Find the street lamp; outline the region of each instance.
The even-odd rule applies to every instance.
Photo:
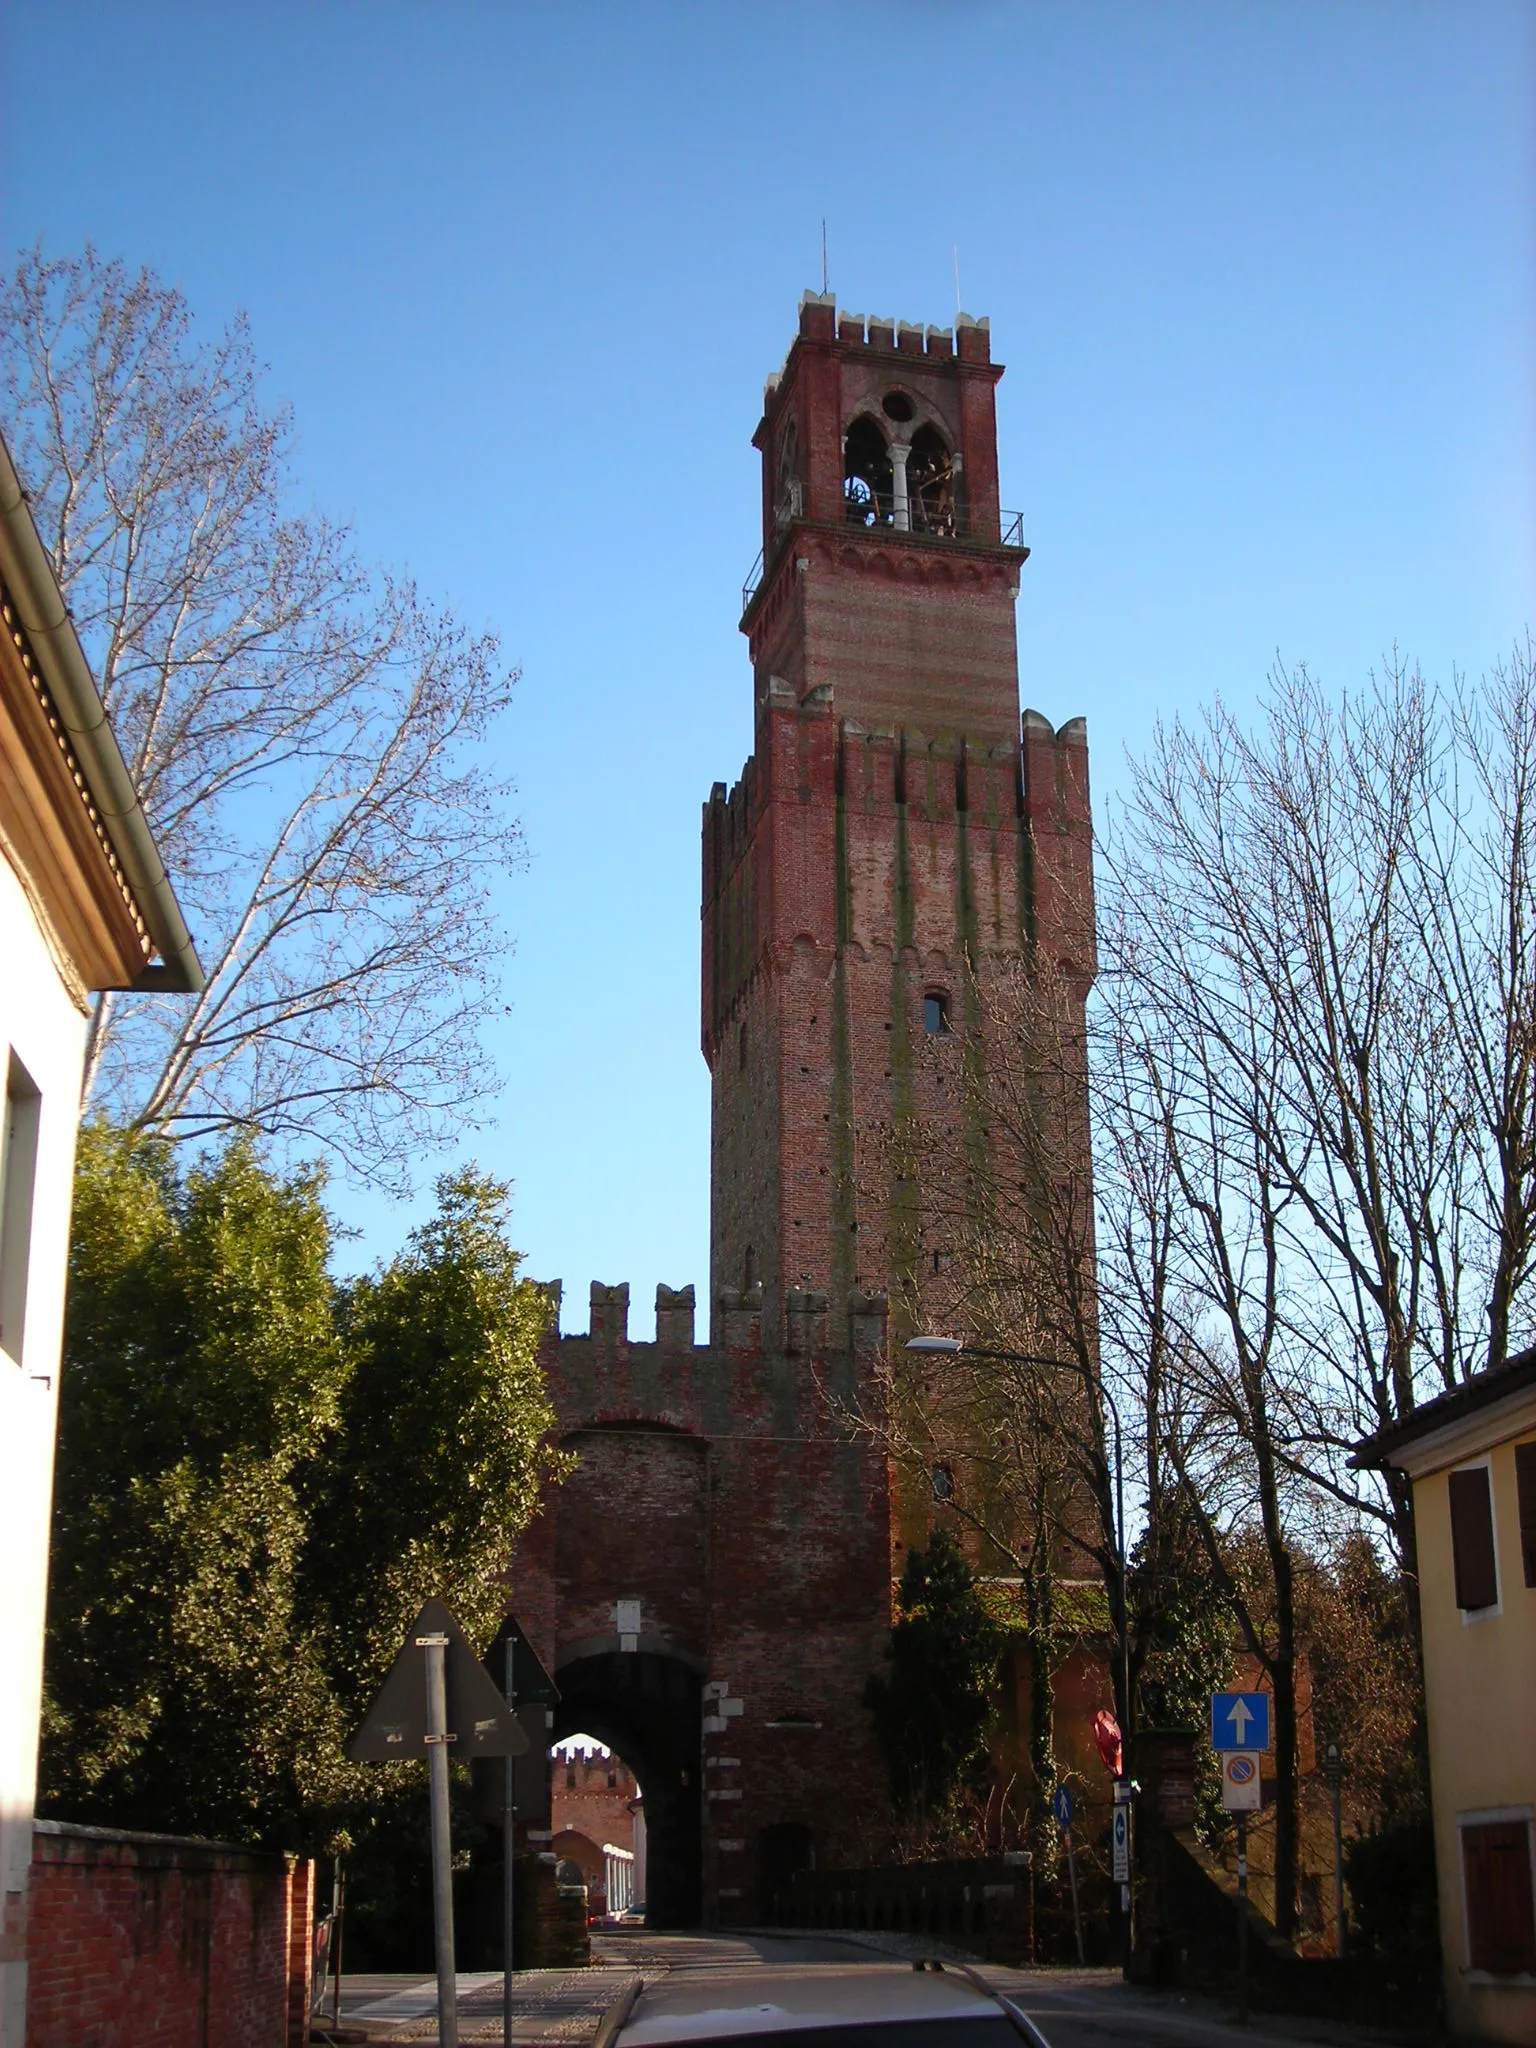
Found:
[[[1114,1430],[1116,1574],[1119,1594],[1117,1641],[1121,1670],[1123,1711],[1126,1723],[1122,1740],[1128,1745],[1132,1705],[1128,1610],[1128,1583],[1124,1512],[1122,1436],[1117,1404],[1100,1377],[1096,1388],[1108,1407]],[[919,1356],[965,1356],[1062,1370],[1061,1361],[1040,1355],[980,1348],[955,1338],[917,1335],[907,1340],[904,1349]],[[1129,1778],[1129,1756],[1122,1751],[1122,1774]]]

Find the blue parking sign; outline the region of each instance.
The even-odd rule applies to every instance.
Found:
[[[1268,1751],[1271,1746],[1270,1695],[1262,1691],[1213,1694],[1211,1700],[1211,1740],[1213,1748],[1219,1751]]]
[[[1052,1802],[1054,1815],[1058,1825],[1065,1829],[1070,1829],[1075,1811],[1072,1791],[1067,1784],[1059,1784],[1054,1792]]]

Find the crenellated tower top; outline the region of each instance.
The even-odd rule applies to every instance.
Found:
[[[760,704],[774,679],[799,697],[835,681],[840,714],[872,727],[916,724],[928,734],[952,732],[990,743],[1017,735],[1012,613],[1025,548],[1020,517],[1000,507],[994,391],[1003,369],[991,361],[989,325],[962,313],[954,330],[837,312],[831,294],[805,294],[797,332],[782,371],[769,380],[754,443],[762,455],[763,551],[744,592],[743,630],[750,641]],[[902,590],[894,605],[879,587],[894,583]]]

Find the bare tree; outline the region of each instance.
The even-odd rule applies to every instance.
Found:
[[[1291,1370],[1277,1409],[1277,1454],[1292,1473],[1347,1509],[1383,1517],[1410,1572],[1414,1562],[1411,1502],[1402,1488],[1381,1502],[1344,1467],[1349,1445],[1507,1352],[1511,1332],[1530,1323],[1524,1294],[1536,1228],[1536,1161],[1533,1157],[1532,777],[1536,775],[1536,712],[1529,647],[1480,687],[1445,702],[1398,666],[1363,699],[1332,702],[1305,672],[1277,679],[1262,731],[1249,736],[1219,707],[1198,729],[1171,728],[1135,772],[1129,810],[1106,848],[1107,976],[1115,1030],[1200,1052],[1193,1066],[1181,1054],[1176,1101],[1195,1091],[1212,1160],[1224,1152],[1223,1214],[1262,1193],[1273,1241],[1275,1305]]]
[[[1222,1602],[1270,1681],[1274,1705],[1276,1926],[1283,1935],[1292,1931],[1299,1850],[1297,1650],[1293,1509],[1299,1489],[1285,1460],[1287,1398],[1298,1366],[1287,1325],[1281,1241],[1288,1195],[1271,1170],[1266,1134],[1274,1111],[1273,1062],[1265,1050],[1266,1019],[1256,1011],[1242,1028],[1229,1014],[1227,1042],[1198,1034],[1184,1018],[1176,1030],[1133,982],[1115,972],[1107,985],[1103,1020],[1114,1060],[1100,1108],[1107,1129],[1135,1129],[1142,1154],[1154,1156],[1162,1203],[1131,1237],[1132,1255],[1157,1231],[1168,1263],[1155,1319],[1146,1317],[1148,1434],[1165,1495],[1170,1474]],[[1144,1303],[1133,1270],[1116,1272],[1133,1308]],[[1245,1081],[1251,1088],[1245,1120],[1232,1113]],[[1233,1070],[1229,1042],[1242,1049],[1241,1078]],[[1127,952],[1113,941],[1107,951],[1118,968]]]
[[[364,569],[347,530],[294,509],[291,417],[265,408],[245,322],[205,341],[178,291],[88,251],[72,259],[20,258],[0,309],[0,404],[34,513],[209,974],[194,1005],[110,992],[97,998],[90,1031],[85,1097],[130,1123],[190,1138],[239,1127],[328,1148],[356,1175],[401,1183],[420,1150],[468,1120],[495,1082],[478,1031],[495,997],[499,938],[489,887],[520,851],[506,786],[485,769],[486,746],[516,678],[501,665],[495,636],[472,636],[407,582]]]
[[[1133,1653],[1124,1724],[1134,1725],[1135,1675],[1158,1642],[1160,1578],[1193,1536],[1235,1631],[1266,1673],[1275,1698],[1277,1925],[1293,1925],[1299,1852],[1298,1572],[1350,1530],[1375,1526],[1411,1579],[1416,1555],[1410,1494],[1350,1470],[1351,1445],[1507,1351],[1531,1326],[1529,1275],[1536,1235],[1536,979],[1531,806],[1536,790],[1536,681],[1528,645],[1479,687],[1439,695],[1399,664],[1360,698],[1330,698],[1306,672],[1277,676],[1256,732],[1222,709],[1159,733],[1099,854],[1099,975],[1086,1066],[1072,1004],[1039,958],[976,979],[969,1123],[984,1136],[963,1156],[933,1144],[919,1164],[925,1231],[948,1251],[942,1278],[916,1260],[909,1319],[1054,1368],[968,1354],[909,1372],[897,1446],[914,1464],[948,1458],[956,1511],[1021,1569],[1062,1573],[1073,1553],[1094,1558]],[[1138,1465],[1141,1564],[1120,1607],[1103,1391],[1116,1391]],[[1091,1120],[1091,1168],[1073,1132]],[[1029,1537],[1052,1517],[1052,1543]]]
[[[1132,1304],[1132,1332],[1154,1303],[1137,1297],[1136,1262],[1151,1248],[1161,1287],[1149,1355],[1166,1363],[1155,1426],[1196,1514],[1212,1572],[1275,1688],[1277,1776],[1276,1923],[1291,1925],[1296,1861],[1296,1558],[1320,1520],[1378,1523],[1410,1577],[1416,1562],[1410,1495],[1395,1483],[1382,1494],[1347,1468],[1349,1446],[1507,1351],[1512,1330],[1527,1328],[1532,1232],[1532,849],[1529,807],[1536,753],[1530,649],[1478,688],[1442,699],[1397,665],[1364,698],[1331,700],[1306,672],[1277,677],[1259,731],[1249,734],[1219,706],[1196,727],[1165,730],[1134,773],[1128,809],[1102,850],[1098,1102],[1101,1182],[1133,1131],[1156,1202],[1112,1248],[1109,1297]]]
[[[1536,1333],[1526,1287],[1536,1246],[1536,657],[1528,636],[1476,691],[1459,689],[1448,713],[1449,771],[1426,759],[1418,800],[1414,855],[1418,959],[1433,979],[1438,1011],[1454,1057],[1454,1083],[1462,1093],[1463,1125],[1473,1138],[1459,1192],[1471,1218],[1465,1272],[1476,1289],[1455,1353],[1438,1361],[1446,1384],[1482,1354],[1491,1368]],[[1465,1293],[1463,1267],[1447,1260],[1446,1294]]]

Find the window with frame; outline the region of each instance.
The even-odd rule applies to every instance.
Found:
[[[1453,1567],[1456,1603],[1465,1612],[1476,1612],[1498,1606],[1499,1595],[1490,1470],[1486,1463],[1450,1472],[1448,1479]]]
[[[1530,1820],[1518,1818],[1462,1823],[1461,1838],[1470,1968],[1496,1975],[1536,1974],[1536,1904],[1533,1900]]]
[[[950,1031],[948,995],[943,991],[931,990],[924,993],[923,1001],[923,1023],[925,1033],[929,1035],[947,1035]]]
[[[22,1357],[26,1314],[41,1095],[19,1058],[11,1051],[7,1057],[4,1121],[0,1128],[0,1348],[18,1365]]]

